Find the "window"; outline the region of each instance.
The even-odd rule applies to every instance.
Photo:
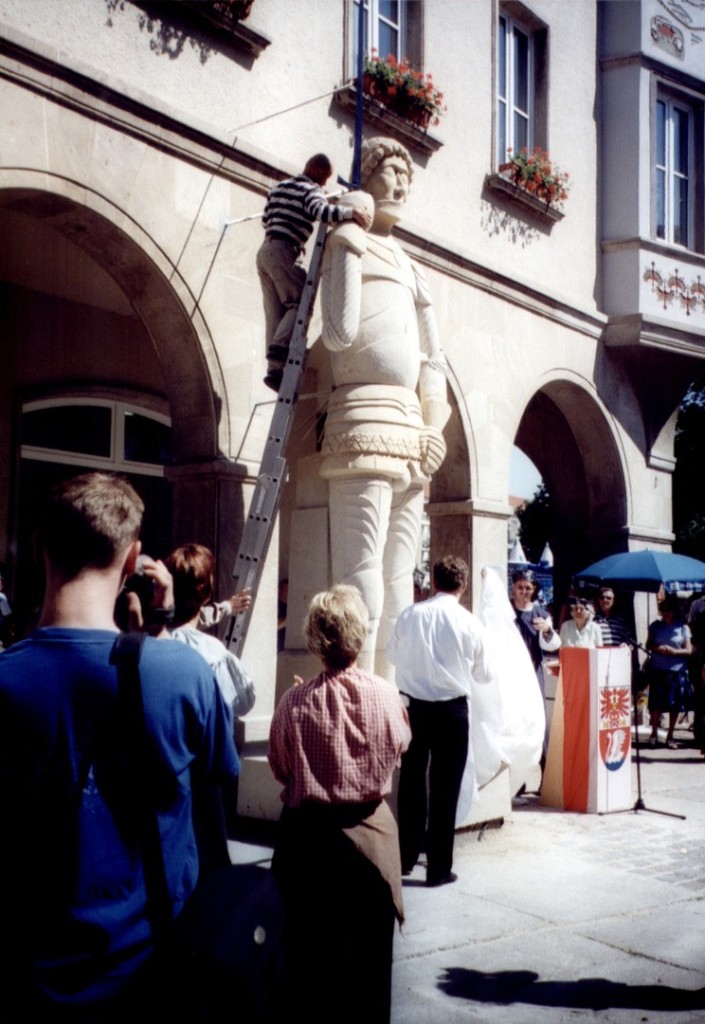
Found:
[[[369,54],[373,49],[383,58],[391,54],[400,60],[407,57],[414,67],[420,67],[422,62],[421,45],[422,0],[362,0],[364,7],[364,53]],[[348,78],[355,78],[357,65],[360,0],[353,0],[347,5],[348,17]]]
[[[668,242],[685,246],[691,246],[692,194],[693,170],[693,112],[686,104],[661,96],[656,103],[655,148],[656,236]]]
[[[172,485],[164,476],[164,466],[171,462],[171,427],[167,417],[144,407],[106,398],[67,396],[24,403],[19,422],[21,452],[16,503],[16,522],[13,546],[16,551],[13,611],[18,615],[18,622],[29,621],[41,600],[43,585],[42,575],[33,558],[33,537],[44,496],[53,485],[70,476],[93,470],[122,473],[130,481],[146,505],[141,535],[144,550],[157,557],[164,557],[172,546]]]
[[[509,149],[516,153],[525,147],[532,149],[538,145],[546,147],[546,28],[521,3],[506,3],[501,6],[497,30],[496,74],[497,101],[496,112],[496,160],[498,164],[505,163]]]
[[[171,460],[171,430],[168,419],[162,415],[116,401],[74,398],[67,400],[51,400],[28,403],[23,407],[21,423],[21,456],[26,459],[88,466],[114,471],[156,476],[163,476],[163,466]]]
[[[498,147],[497,158],[500,163],[505,160],[509,148],[516,152],[524,147],[531,148],[533,144],[533,124],[531,112],[532,100],[532,77],[533,49],[530,36],[509,19],[501,16],[499,20],[497,65],[498,69]]]

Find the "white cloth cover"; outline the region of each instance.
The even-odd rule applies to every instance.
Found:
[[[531,767],[539,763],[545,730],[545,710],[536,675],[527,648],[515,623],[515,614],[508,597],[506,587],[498,570],[487,566],[482,569],[482,587],[478,617],[486,628],[495,674],[490,685],[473,686],[470,707],[470,740],[468,762],[461,789],[456,819],[459,823],[466,818],[477,790],[491,781],[504,766],[509,766],[511,793],[516,793],[524,782]]]

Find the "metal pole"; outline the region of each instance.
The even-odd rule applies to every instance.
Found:
[[[357,80],[356,113],[354,140],[354,151],[352,175],[352,184],[355,189],[359,189],[361,176],[361,156],[363,109],[363,91],[362,86],[364,61],[365,25],[364,19],[365,13],[365,0],[359,0],[357,54]]]

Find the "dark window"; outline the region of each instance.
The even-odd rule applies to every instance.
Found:
[[[111,457],[111,436],[112,408],[105,406],[83,405],[51,406],[25,412],[22,418],[21,443],[30,446],[106,458]]]
[[[132,412],[126,412],[124,418],[124,458],[128,461],[163,465],[169,463],[171,459],[171,428],[155,419]]]

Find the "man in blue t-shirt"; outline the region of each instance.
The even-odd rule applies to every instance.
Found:
[[[0,1019],[6,1024],[27,1020],[100,1022],[116,1019],[149,1000],[148,978],[153,945],[140,851],[143,834],[136,788],[146,789],[156,805],[169,899],[175,917],[198,880],[199,862],[192,812],[195,788],[235,777],[239,769],[230,716],[205,660],[183,646],[146,637],[140,662],[144,717],[153,772],[145,772],[138,788],[130,778],[130,758],[135,746],[133,721],[118,702],[116,668],[109,662],[117,632],[113,619],[114,601],[126,575],[134,570],[140,547],[138,537],[144,506],[126,479],[92,472],[58,485],[52,492],[37,536],[47,579],[39,629],[0,656],[0,819],[3,825],[0,864],[3,882],[0,904],[6,942],[0,998]]]

